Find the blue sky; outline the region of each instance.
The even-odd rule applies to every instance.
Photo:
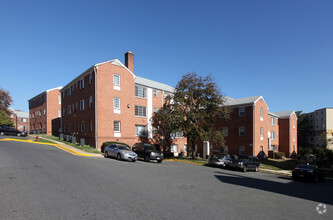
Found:
[[[192,0],[144,1],[128,1],[96,0],[92,1],[74,0],[41,1],[33,0],[0,0],[0,80],[0,86],[10,92],[14,101],[13,108],[28,111],[27,100],[48,89],[63,86],[94,64],[116,58],[124,62],[124,52],[131,51],[135,54],[135,74],[139,76],[175,86],[183,74],[194,71],[203,76],[210,74],[215,78],[223,93],[228,96],[238,98],[261,95],[265,98],[271,112],[290,110],[310,112],[316,109],[333,106],[332,90],[333,78],[333,1],[317,0],[310,1],[304,0],[236,0],[196,1]]]

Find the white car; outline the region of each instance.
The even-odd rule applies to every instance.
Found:
[[[105,150],[104,154],[105,158],[112,157],[114,157],[118,159],[119,160],[124,160],[131,161],[135,162],[136,161],[138,157],[136,153],[131,150],[128,146],[117,144],[111,144],[105,148]]]

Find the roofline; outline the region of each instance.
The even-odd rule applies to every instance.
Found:
[[[82,78],[83,75],[87,74],[88,71],[92,69],[93,69],[94,66],[92,66],[90,67],[82,73],[68,83],[60,90],[60,92],[64,91],[68,86],[76,81],[80,78]]]
[[[269,108],[269,107],[266,102],[264,98],[262,97],[264,96],[260,96],[256,101],[255,100],[253,104],[255,105],[256,103],[257,102],[261,99],[263,99],[264,102],[268,110]]]
[[[63,87],[62,86],[58,86],[58,87],[47,90],[44,91],[30,99],[27,101],[29,102],[34,99],[44,94],[45,93],[47,93],[53,90],[59,89],[60,91]]]

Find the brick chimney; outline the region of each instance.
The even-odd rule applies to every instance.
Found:
[[[125,65],[128,69],[134,73],[134,55],[131,51],[127,51],[129,52],[125,53]]]

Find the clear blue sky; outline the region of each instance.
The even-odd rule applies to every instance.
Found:
[[[135,54],[135,74],[139,76],[175,86],[183,74],[190,72],[196,72],[201,75],[212,74],[225,95],[235,98],[262,95],[270,107],[269,111],[300,110],[308,112],[325,107],[333,107],[333,0],[275,0],[217,0],[187,1],[175,0],[162,1],[155,0],[125,1],[97,0],[91,1],[55,0],[0,0],[0,80],[0,86],[10,92],[14,101],[13,108],[28,111],[27,100],[48,89],[65,85],[88,68],[96,63],[117,58],[124,63],[124,52],[131,51]]]

